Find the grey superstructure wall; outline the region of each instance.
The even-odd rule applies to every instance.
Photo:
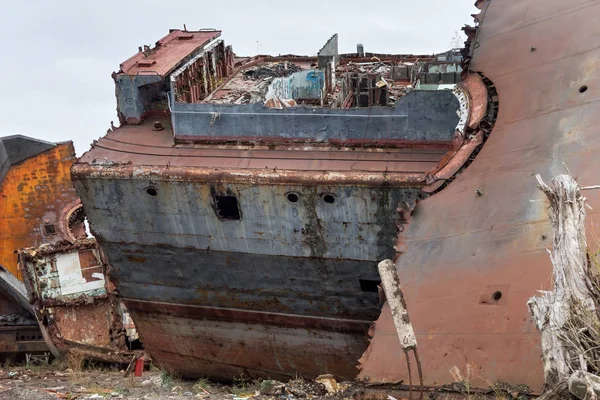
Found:
[[[382,107],[342,109],[300,106],[281,110],[269,108],[261,104],[238,105],[199,103],[175,103],[172,108],[172,119],[175,137],[209,138],[213,137],[234,139],[247,137],[301,139],[321,141],[334,140],[400,140],[423,141],[451,141],[458,121],[457,111],[460,104],[450,89],[442,91],[414,91],[397,100],[395,107]]]

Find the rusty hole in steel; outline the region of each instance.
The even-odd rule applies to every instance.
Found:
[[[215,196],[218,212],[219,217],[223,219],[236,220],[240,220],[241,218],[238,202],[236,196],[224,195]]]
[[[57,233],[55,224],[45,224],[44,227],[44,234],[47,236],[54,235]]]
[[[322,198],[325,203],[332,204],[335,202],[335,197],[331,194],[324,194]]]
[[[502,297],[502,293],[501,291],[497,291],[492,294],[492,299],[495,301],[499,301]]]
[[[293,193],[288,193],[286,197],[289,202],[294,203],[298,202],[299,198],[298,194],[291,192]]]
[[[579,88],[579,92],[582,93],[586,92],[588,88],[587,85],[584,85]]]
[[[146,193],[152,197],[156,197],[158,193],[157,189],[154,187],[152,186],[150,186],[146,188]]]
[[[360,285],[361,291],[366,292],[373,292],[378,293],[378,287],[381,283],[381,280],[380,280],[359,279],[359,283]]]
[[[85,223],[86,219],[86,214],[84,209],[81,204],[74,208],[70,211],[67,217],[67,226],[68,234],[72,240],[82,239],[87,237],[86,227]]]

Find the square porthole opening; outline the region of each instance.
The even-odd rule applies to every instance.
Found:
[[[235,196],[223,195],[216,195],[215,198],[217,207],[218,215],[221,219],[234,220],[240,220],[241,218],[238,202],[237,198]]]
[[[45,224],[44,227],[44,235],[47,236],[55,235],[57,233],[56,230],[56,226],[53,224]]]
[[[373,292],[377,293],[378,291],[378,287],[381,283],[381,280],[380,280],[359,279],[359,283],[360,285],[361,291],[366,292]]]

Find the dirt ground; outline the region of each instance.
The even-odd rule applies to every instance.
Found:
[[[142,377],[124,377],[124,373],[115,369],[107,369],[91,368],[76,372],[68,368],[59,370],[51,366],[19,367],[5,367],[0,370],[0,400],[9,400],[99,399],[168,399],[181,400],[192,399],[215,400],[254,400],[309,398],[325,398],[333,400],[352,399],[355,389],[351,384],[339,383],[327,377],[321,383],[299,379],[284,383],[269,380],[255,381],[240,379],[228,386],[212,383],[206,380],[191,381],[178,379],[155,368],[144,371]]]
[[[59,363],[32,367],[0,365],[0,400],[109,399],[162,399],[184,400],[189,399],[218,400],[295,400],[299,399],[348,400],[408,400],[409,392],[398,387],[375,387],[363,386],[354,382],[338,382],[330,375],[324,375],[314,380],[295,379],[285,382],[270,380],[251,380],[240,377],[229,385],[218,384],[204,379],[195,381],[179,379],[155,367],[146,368],[141,377],[125,377],[123,371],[113,367],[82,366],[79,362]],[[456,387],[446,387],[425,389],[423,398],[429,400],[477,400],[481,399],[522,400],[534,398],[515,387],[498,387],[482,392],[472,391],[457,382]],[[419,393],[415,391],[413,399],[419,398]]]

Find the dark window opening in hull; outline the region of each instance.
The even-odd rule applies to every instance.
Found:
[[[378,292],[378,286],[381,282],[381,280],[377,280],[359,279],[360,287],[361,287],[361,291],[366,292]]]
[[[45,224],[44,227],[44,232],[45,236],[55,235],[57,233],[56,230],[56,226],[53,224]]]
[[[221,219],[236,220],[240,220],[241,218],[238,202],[236,196],[215,196],[218,214]]]
[[[333,204],[335,201],[335,197],[331,194],[327,194],[323,195],[323,201],[329,204]]]

